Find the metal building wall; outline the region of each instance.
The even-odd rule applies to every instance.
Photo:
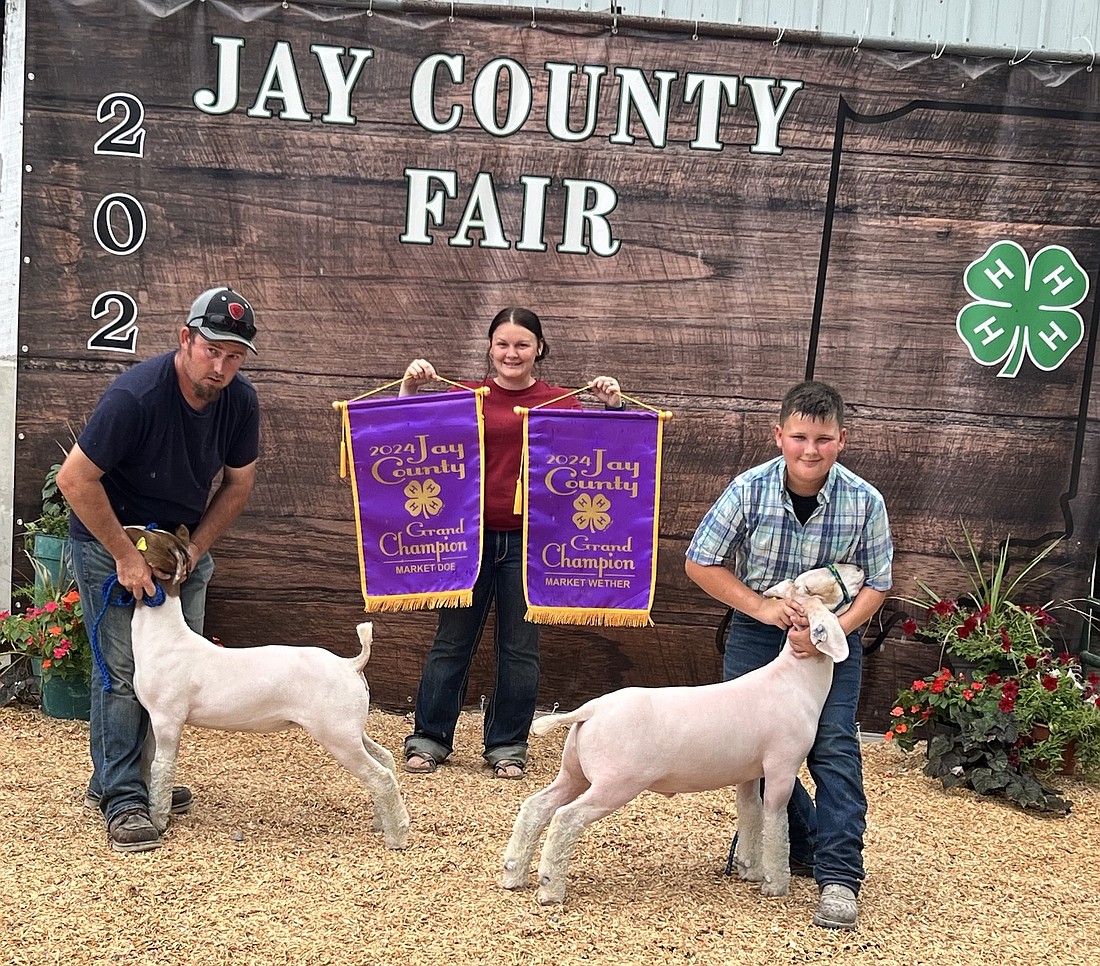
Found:
[[[569,12],[577,16],[606,18],[610,26],[629,26],[632,21],[664,19],[705,32],[716,27],[743,27],[775,30],[776,37],[805,40],[815,37],[830,43],[844,42],[896,49],[1001,56],[1010,59],[1093,61],[1100,46],[1100,4],[1095,0],[534,0],[497,0],[488,4],[482,0],[444,0],[440,8],[509,6],[523,9],[537,23],[539,16]]]

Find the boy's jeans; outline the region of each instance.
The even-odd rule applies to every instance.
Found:
[[[466,697],[470,666],[495,598],[496,682],[484,716],[484,757],[491,765],[505,759],[527,762],[527,738],[537,702],[539,683],[539,625],[525,621],[526,603],[522,583],[522,531],[485,531],[481,564],[470,607],[440,609],[437,632],[418,689],[415,711],[415,731],[405,740],[405,755],[424,752],[441,761],[453,751],[454,729]]]
[[[859,633],[848,635],[849,658],[835,665],[832,686],[821,716],[816,738],[806,761],[816,786],[816,803],[797,779],[788,809],[791,858],[813,865],[818,885],[843,884],[857,893],[864,875],[862,852],[867,808],[862,777],[862,763],[855,717],[860,687],[862,663],[862,646]],[[785,631],[735,612],[727,636],[723,669],[724,680],[730,680],[772,661],[779,653],[785,641]],[[776,721],[776,727],[783,727],[783,721]]]
[[[97,662],[93,661],[91,690],[90,747],[93,769],[88,791],[99,798],[101,810],[108,821],[124,810],[148,806],[148,794],[141,770],[142,752],[149,726],[148,716],[133,692],[134,663],[130,635],[132,607],[104,606],[104,583],[117,572],[114,559],[99,542],[82,542],[69,539],[66,545],[66,554],[80,594],[85,622],[90,635],[98,620],[98,647],[110,677],[111,691],[104,692],[102,674]],[[185,620],[192,629],[201,634],[204,626],[206,590],[215,565],[209,554],[205,554],[180,589]]]

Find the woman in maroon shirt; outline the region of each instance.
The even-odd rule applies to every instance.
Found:
[[[527,760],[527,739],[537,700],[539,680],[539,626],[524,620],[526,607],[522,581],[522,518],[513,511],[522,453],[522,418],[514,413],[514,406],[531,408],[569,392],[536,378],[535,366],[550,355],[538,315],[524,308],[505,308],[493,319],[488,332],[491,375],[481,382],[463,382],[468,387],[488,386],[490,391],[483,401],[484,429],[485,494],[482,560],[470,607],[440,609],[438,627],[417,692],[414,732],[405,739],[406,772],[429,774],[452,753],[455,727],[466,696],[470,666],[494,598],[496,602],[495,641],[497,661],[497,681],[484,715],[484,757],[498,778],[523,779]],[[407,367],[399,394],[406,397],[438,377],[429,361],[417,358]],[[609,409],[625,408],[616,379],[599,375],[588,386]],[[569,395],[552,404],[555,408],[581,408],[576,396]]]

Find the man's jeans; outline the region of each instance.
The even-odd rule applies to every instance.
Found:
[[[131,642],[132,606],[104,606],[104,585],[108,578],[117,574],[114,558],[97,542],[70,541],[65,545],[69,566],[76,580],[89,633],[96,629],[99,651],[107,669],[112,690],[105,692],[102,671],[97,661],[93,661],[91,690],[90,749],[94,769],[87,789],[92,795],[99,796],[100,808],[108,821],[125,809],[148,806],[148,793],[141,771],[142,753],[149,725],[148,715],[135,696],[133,688],[134,663]],[[204,626],[206,589],[215,564],[206,553],[181,587],[181,598],[185,619],[190,627],[201,634]]]
[[[791,858],[813,865],[818,885],[843,884],[858,893],[864,874],[862,853],[867,807],[862,777],[862,762],[855,716],[861,681],[862,647],[859,633],[848,635],[849,659],[835,665],[832,686],[821,716],[815,741],[806,761],[816,786],[816,803],[797,779],[788,809]],[[736,678],[775,659],[784,645],[785,631],[735,612],[727,635],[723,671],[725,680]],[[784,722],[777,720],[775,726],[781,728]]]
[[[492,604],[496,600],[495,645],[497,664],[496,683],[484,715],[484,757],[491,765],[505,759],[526,762],[528,734],[536,706],[539,686],[539,625],[525,621],[526,605],[522,582],[522,531],[484,531],[482,562],[469,607],[440,609],[437,632],[421,679],[416,700],[414,733],[405,739],[405,756],[424,751],[440,762],[453,752],[454,730],[467,693],[469,671]]]

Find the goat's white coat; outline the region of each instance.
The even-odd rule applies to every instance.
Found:
[[[760,882],[764,896],[786,895],[789,888],[787,805],[798,770],[813,744],[820,715],[831,685],[833,664],[848,657],[847,641],[835,616],[813,589],[840,602],[844,595],[827,569],[825,580],[819,571],[809,571],[766,592],[769,596],[790,596],[804,607],[820,656],[797,659],[787,643],[774,662],[730,682],[694,687],[626,688],[593,700],[570,713],[536,719],[531,730],[537,735],[570,724],[556,780],[523,802],[504,856],[503,887],[516,890],[525,884],[539,834],[550,825],[538,868],[540,903],[563,902],[570,856],[579,836],[589,824],[615,811],[646,789],[667,795],[736,785],[739,833],[735,859],[742,879]],[[837,565],[850,598],[862,584],[863,572],[852,565]],[[766,778],[763,802],[758,789],[760,777]]]
[[[398,788],[393,754],[364,734],[369,710],[369,691],[363,671],[371,652],[372,626],[368,621],[356,626],[362,650],[355,658],[341,658],[319,647],[271,646],[225,649],[190,630],[184,619],[176,581],[169,582],[164,603],[154,608],[137,602],[132,620],[135,694],[151,716],[151,746],[146,749],[151,822],[162,832],[167,826],[181,734],[185,723],[212,729],[266,733],[301,726],[366,787],[374,804],[373,827],[384,832],[386,846],[397,850],[406,847],[409,817]],[[154,569],[180,571],[153,557],[168,551],[155,530],[144,534],[151,548],[145,553]]]

